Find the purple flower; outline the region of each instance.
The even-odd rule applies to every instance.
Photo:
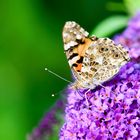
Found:
[[[96,89],[92,90],[87,94],[88,104],[87,103],[84,96],[85,90],[80,90],[70,89],[69,90],[67,107],[66,108],[65,123],[61,129],[60,134],[60,140],[136,140],[140,139],[140,64],[134,63],[135,62],[130,62],[124,66],[120,71],[118,75],[108,82],[104,83],[105,88],[101,87],[97,87]]]
[[[59,133],[59,128],[62,124],[61,125],[62,121],[61,118],[63,118],[63,113],[62,113],[64,109],[64,101],[60,101],[62,100],[58,101],[55,105],[44,117],[39,124],[38,127],[35,128],[32,133],[28,136],[28,140],[49,140],[47,139],[52,140],[50,139],[54,136],[53,135],[58,138],[58,135],[60,135],[55,133]],[[58,128],[58,132],[55,132],[57,131],[53,129],[57,126]]]
[[[128,26],[122,34],[115,36],[115,42],[121,43],[123,45],[127,48],[128,48],[130,56],[132,57],[130,58],[137,59],[140,61],[140,13],[139,13],[129,21]]]

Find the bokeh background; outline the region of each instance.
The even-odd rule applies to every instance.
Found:
[[[47,67],[53,71],[69,80],[71,79],[71,73],[63,50],[62,33],[62,29],[65,22],[70,20],[74,20],[92,34],[93,33],[99,36],[107,36],[111,37],[115,34],[121,32],[126,25],[129,17],[133,15],[140,3],[138,0],[135,1],[135,5],[133,0],[118,0],[116,4],[116,0],[72,0],[68,1],[60,0],[8,0],[6,1],[2,0],[0,6],[1,23],[0,38],[0,140],[25,140],[28,133],[30,133],[40,120],[44,113],[48,111],[49,109],[61,95],[61,91],[67,86],[67,83],[45,71],[45,67]],[[60,93],[54,97],[50,95],[56,94]]]

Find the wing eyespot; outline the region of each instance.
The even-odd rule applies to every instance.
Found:
[[[98,70],[96,69],[92,67],[91,66],[90,70],[96,72]]]
[[[107,51],[110,49],[106,48],[103,50],[107,52]]]
[[[117,53],[115,53],[113,56],[114,59],[117,59],[121,56]]]
[[[106,65],[109,63],[106,61],[105,60],[103,64]]]
[[[92,76],[92,74],[89,74],[90,79]]]
[[[99,50],[100,53],[103,53],[104,52],[104,48],[102,47],[100,47]]]
[[[100,47],[99,50],[100,53],[107,52],[110,50],[106,47]]]

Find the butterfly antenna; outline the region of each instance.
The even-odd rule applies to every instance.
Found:
[[[52,74],[53,75],[54,75],[59,78],[63,80],[64,81],[69,82],[67,83],[72,83],[72,82],[66,79],[55,73],[47,68],[45,68],[45,70]]]
[[[65,89],[64,89],[60,90],[60,91],[56,93],[52,93],[51,96],[52,97],[54,97],[62,93],[65,93]]]

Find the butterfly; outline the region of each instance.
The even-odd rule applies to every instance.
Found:
[[[66,54],[67,59],[72,72],[75,78],[74,86],[80,88],[84,88],[93,89],[97,86],[100,85],[106,81],[107,81],[113,77],[119,72],[120,68],[128,62],[130,58],[128,52],[121,44],[117,44],[112,40],[108,38],[99,38],[94,35],[89,37],[89,33],[83,29],[80,25],[73,21],[67,21],[64,26],[62,35],[63,37],[64,47],[64,51]]]

